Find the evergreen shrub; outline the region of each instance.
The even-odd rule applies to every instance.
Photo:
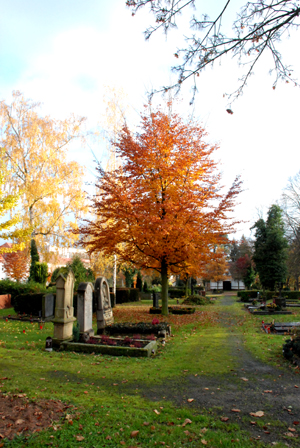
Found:
[[[139,301],[139,290],[136,288],[117,288],[116,291],[116,304],[120,304],[124,303],[135,302]]]

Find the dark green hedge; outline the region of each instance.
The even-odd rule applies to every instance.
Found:
[[[124,303],[135,302],[139,301],[139,289],[135,288],[117,288],[116,291],[116,304],[120,304]]]
[[[155,324],[143,322],[135,323],[127,322],[125,323],[118,323],[106,326],[105,329],[105,333],[110,335],[117,334],[156,334],[160,331],[165,330],[170,333],[170,326],[167,322],[162,322]]]
[[[41,316],[42,310],[42,299],[45,294],[46,293],[36,293],[32,294],[28,293],[30,294],[21,294],[15,297],[14,300],[14,310],[18,313],[23,314],[23,313],[35,316],[39,316],[39,313]]]
[[[203,305],[212,304],[213,302],[208,298],[207,297],[196,294],[192,295],[191,295],[185,299],[182,303],[184,305]]]
[[[6,279],[1,281],[0,282],[0,295],[10,294],[11,296],[12,306],[14,306],[14,301],[15,297],[21,294],[25,294],[42,293],[44,294],[50,292],[55,292],[57,288],[48,288],[44,285],[33,282],[26,283],[22,283]]]
[[[246,290],[242,291],[238,291],[238,292],[237,296],[240,297],[242,302],[246,302],[250,299],[252,299],[257,298],[257,294],[258,290]],[[282,291],[282,297],[286,298],[288,300],[300,300],[300,291]],[[260,290],[260,298],[265,298],[265,300],[272,300],[274,296],[278,296],[278,292],[276,293],[273,291],[268,291],[262,292],[264,291]]]
[[[185,294],[185,289],[183,288],[175,288],[169,287],[168,289],[168,293],[170,298],[180,298],[184,296]]]
[[[195,313],[195,308],[189,307],[182,308],[169,306],[168,309],[169,313],[180,315],[192,314]],[[163,307],[157,308],[151,307],[150,310],[150,314],[161,314],[162,308]]]

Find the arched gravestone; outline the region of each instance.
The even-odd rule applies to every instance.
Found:
[[[79,284],[77,291],[77,317],[79,325],[80,333],[82,334],[87,333],[91,336],[93,336],[94,332],[92,328],[93,304],[93,292],[94,288],[92,283],[88,282],[83,282]]]
[[[110,298],[110,292],[108,283],[105,277],[100,277],[96,279],[95,286],[95,294],[97,305],[97,333],[102,333],[106,326],[111,324],[114,322]]]
[[[73,324],[76,319],[74,317],[73,298],[73,294],[75,279],[73,272],[70,269],[68,273],[69,274],[65,275],[60,274],[56,281],[56,297],[55,316],[52,321],[54,324],[54,328],[53,345],[59,345],[62,341],[71,340],[73,336]]]

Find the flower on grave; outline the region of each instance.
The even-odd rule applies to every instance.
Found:
[[[44,329],[43,328],[43,325],[40,325],[40,330]]]
[[[152,325],[156,325],[159,324],[159,320],[156,318],[155,317],[152,321]]]
[[[23,329],[23,333],[25,334],[25,329]]]

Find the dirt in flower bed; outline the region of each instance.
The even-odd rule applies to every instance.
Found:
[[[76,409],[72,406],[69,406],[59,400],[45,400],[37,402],[29,401],[25,394],[22,393],[10,395],[0,394],[0,445],[2,447],[1,440],[6,438],[11,440],[15,435],[23,435],[35,433],[51,426],[55,427],[55,422],[58,422],[64,415],[69,408]],[[0,379],[4,380],[5,378]]]

